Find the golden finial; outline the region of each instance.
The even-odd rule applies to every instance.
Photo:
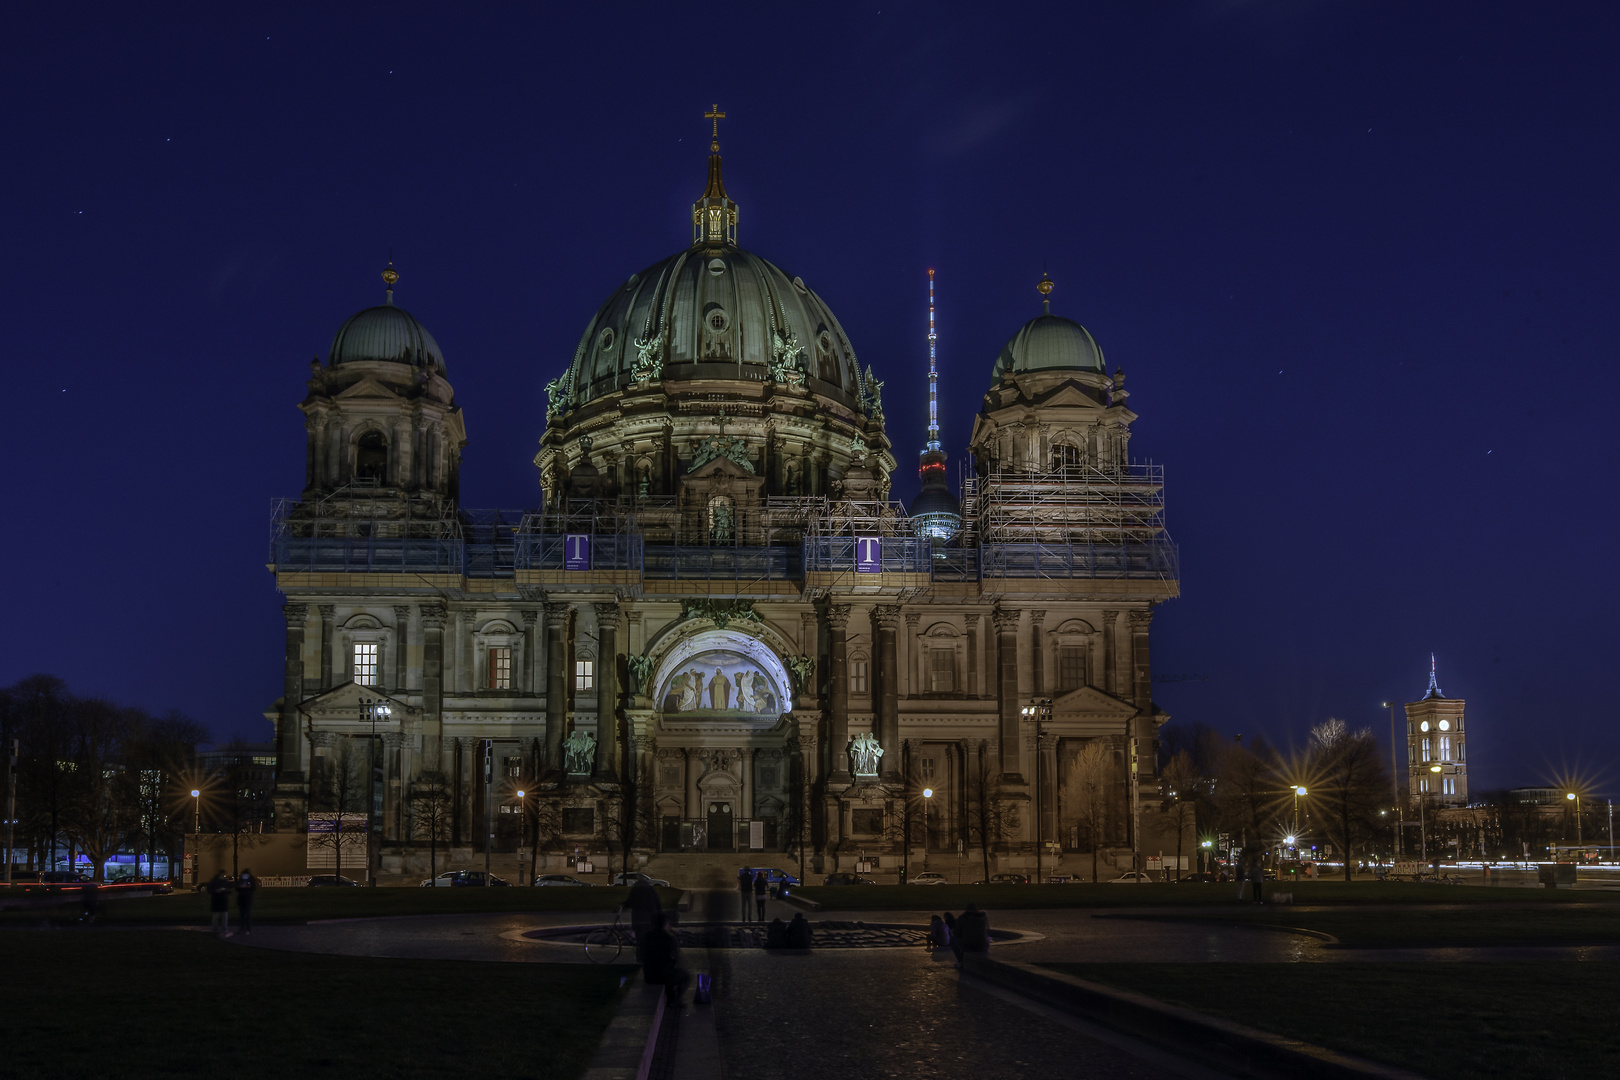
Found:
[[[1038,292],[1044,297],[1049,296],[1055,286],[1053,281],[1043,271],[1043,276],[1036,287]]]
[[[391,259],[386,268],[382,271],[381,276],[385,283],[387,291],[387,303],[391,304],[393,287],[399,277],[398,273],[393,268]]]
[[[703,115],[712,121],[712,130],[711,153],[717,153],[719,149],[718,142],[718,120],[726,117],[725,113],[720,110],[716,102],[712,106],[710,111]]]

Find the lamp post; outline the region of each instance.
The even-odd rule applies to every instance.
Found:
[[[368,747],[368,762],[370,770],[370,783],[368,793],[367,820],[367,869],[368,885],[374,888],[377,884],[378,870],[373,854],[374,845],[380,856],[380,843],[374,844],[374,836],[381,831],[378,816],[378,803],[381,797],[379,771],[379,763],[376,746],[376,727],[379,717],[386,720],[392,713],[385,699],[371,699],[361,698],[360,703],[369,714],[371,732]],[[342,825],[341,808],[338,826],[338,841],[341,845]]]
[[[192,788],[191,795],[194,801],[194,829],[192,849],[192,883],[194,887],[199,883],[200,865],[200,790]]]
[[[1307,790],[1302,784],[1294,787],[1293,791],[1294,795],[1294,831],[1297,836],[1301,831],[1301,823],[1299,811],[1299,800],[1308,794]]]
[[[1391,750],[1391,770],[1392,796],[1397,811],[1396,842],[1392,859],[1400,857],[1401,853],[1404,816],[1399,791],[1395,734],[1395,702],[1387,701],[1382,703],[1390,712]]]
[[[1581,815],[1579,798],[1577,792],[1567,792],[1566,799],[1574,802],[1575,819],[1577,838],[1577,847],[1582,845]]]
[[[524,879],[522,868],[523,859],[521,853],[526,825],[526,815],[525,790],[519,789],[516,793],[520,803],[519,845],[520,853],[518,862],[520,879]]]
[[[928,807],[934,791],[926,786],[923,791],[923,825],[924,871],[928,871]]]
[[[1036,758],[1035,763],[1036,869],[1035,880],[1038,885],[1043,879],[1044,819],[1043,721],[1049,719],[1052,702],[1050,698],[1032,700],[1022,711],[1023,716],[1034,721],[1036,729],[1035,744]]]

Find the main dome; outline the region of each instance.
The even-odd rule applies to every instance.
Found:
[[[403,308],[387,304],[362,310],[346,320],[338,330],[332,344],[329,361],[332,366],[363,361],[388,361],[432,369],[443,375],[445,371],[441,349],[431,333]]]
[[[992,372],[992,380],[997,381],[1009,374],[1058,369],[1105,372],[1103,353],[1092,336],[1080,323],[1048,312],[1026,323],[1005,345],[998,356]]]
[[[857,405],[860,385],[856,356],[842,327],[825,302],[804,284],[767,260],[732,246],[697,244],[633,275],[610,295],[587,326],[570,368],[571,405],[578,406],[641,381],[717,379],[770,381],[776,365],[796,362],[809,389]]]

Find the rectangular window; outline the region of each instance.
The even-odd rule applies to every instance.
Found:
[[[1420,792],[1425,793],[1429,792],[1429,781],[1427,777],[1420,778]]]
[[[1064,645],[1059,648],[1059,691],[1068,691],[1077,689],[1084,685],[1085,677],[1085,650],[1083,646],[1074,646]]]
[[[352,680],[358,685],[375,686],[377,682],[378,666],[378,644],[373,642],[354,643],[352,662]]]
[[[1440,761],[1451,761],[1451,737],[1448,735],[1442,735],[1439,740],[1440,746]]]
[[[1455,777],[1446,777],[1443,781],[1443,794],[1452,795],[1456,794],[1455,781]]]
[[[850,692],[856,694],[868,694],[868,661],[860,659],[851,661]]]
[[[587,691],[594,688],[594,662],[590,660],[577,660],[576,665],[576,691]]]
[[[934,692],[951,692],[955,691],[954,666],[955,655],[953,650],[938,649],[930,651],[930,678],[929,689]]]
[[[1425,736],[1421,741],[1421,760],[1428,763],[1431,759],[1431,739]]]
[[[522,757],[519,755],[509,755],[504,760],[504,767],[506,775],[514,778],[521,777],[522,773]]]
[[[919,775],[924,784],[931,787],[935,774],[935,760],[930,757],[921,757],[919,760]]]
[[[489,653],[488,687],[492,689],[508,690],[512,688],[512,649],[508,647],[491,647]]]

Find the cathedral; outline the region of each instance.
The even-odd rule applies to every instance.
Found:
[[[573,355],[555,357],[535,463],[542,496],[530,509],[494,512],[461,507],[457,483],[469,431],[436,338],[392,298],[398,275],[385,270],[386,301],[344,321],[307,382],[304,492],[275,506],[270,560],[287,618],[283,695],[266,715],[276,727],[278,831],[309,831],[313,867],[317,819],[363,810],[378,873],[420,873],[433,845],[439,867],[526,851],[539,872],[585,858],[761,852],[820,871],[900,872],[946,856],[984,873],[1056,870],[1072,853],[1102,851],[1119,871],[1176,848],[1176,828],[1160,809],[1149,633],[1157,604],[1178,595],[1178,554],[1165,529],[1162,468],[1133,458],[1126,381],[1081,324],[1051,312],[1051,280],[1038,284],[1039,308],[984,365],[987,378],[959,493],[949,489],[937,423],[930,307],[930,427],[912,511],[890,495],[897,467],[877,372],[864,365],[831,308],[803,280],[738,246],[739,210],[723,183],[716,111],[706,182],[691,211],[691,245],[617,283],[587,322]]]

